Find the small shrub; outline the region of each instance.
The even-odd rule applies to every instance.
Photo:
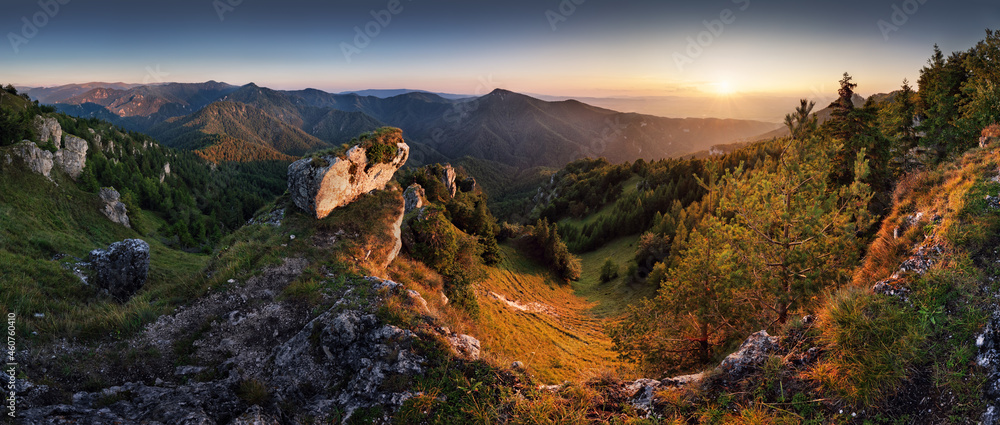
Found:
[[[261,405],[269,399],[269,392],[266,385],[257,380],[251,379],[249,380],[244,380],[239,383],[236,393],[239,398],[250,405]]]
[[[600,273],[600,282],[605,283],[610,282],[619,276],[620,268],[611,258],[607,258],[601,268]]]

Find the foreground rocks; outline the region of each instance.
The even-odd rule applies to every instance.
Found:
[[[412,382],[433,364],[421,347],[442,341],[471,360],[478,356],[479,341],[469,336],[439,330],[440,335],[420,335],[385,322],[376,314],[387,297],[411,297],[399,283],[372,277],[351,279],[335,292],[324,292],[321,310],[281,296],[282,290],[301,276],[310,263],[303,258],[286,258],[278,265],[269,267],[244,282],[231,280],[227,290],[214,292],[191,305],[159,318],[127,345],[143,352],[154,351],[162,355],[143,359],[139,367],[102,389],[74,393],[71,398],[61,397],[48,387],[29,383],[19,390],[26,410],[18,411],[25,423],[40,424],[215,424],[219,425],[345,423],[360,409],[377,408],[389,416],[415,394],[411,392]],[[329,280],[338,278],[331,271],[321,271]],[[388,416],[375,421],[388,423]],[[33,365],[35,371],[44,366]]]
[[[646,378],[619,383],[622,395],[626,402],[639,411],[651,417],[656,408],[655,403],[656,393],[664,389],[703,386],[709,380],[716,382],[735,382],[760,369],[769,356],[777,352],[779,348],[778,338],[770,335],[766,331],[762,330],[749,336],[741,345],[737,351],[729,355],[713,370],[694,374],[671,377],[660,380]],[[558,390],[560,386],[552,386],[549,390]]]
[[[90,251],[88,260],[91,268],[94,272],[92,282],[120,301],[125,301],[138,291],[146,282],[148,275],[150,256],[150,247],[145,241],[137,239],[128,239],[111,244],[107,249]]]
[[[978,353],[976,360],[979,366],[986,368],[989,376],[984,384],[983,395],[987,403],[987,409],[981,418],[981,423],[985,425],[993,425],[1000,424],[1000,311],[994,311],[982,334],[978,336],[976,342]]]
[[[111,221],[122,225],[126,227],[131,228],[129,219],[127,213],[127,209],[124,203],[120,202],[120,194],[112,188],[102,188],[99,192],[99,197],[104,203],[100,211]]]
[[[398,137],[396,156],[385,163],[373,163],[369,161],[366,149],[356,145],[347,151],[344,158],[331,155],[302,159],[291,164],[288,169],[288,188],[295,205],[320,219],[324,218],[334,209],[351,203],[364,193],[383,188],[392,178],[394,174],[407,160],[410,148]]]

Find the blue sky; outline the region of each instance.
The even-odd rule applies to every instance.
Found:
[[[0,46],[0,82],[34,86],[96,81],[150,82],[155,81],[254,83],[281,89],[313,87],[333,91],[373,88],[412,88],[470,94],[499,87],[522,92],[567,96],[708,96],[733,93],[803,96],[817,90],[831,91],[844,71],[852,72],[862,94],[893,90],[904,77],[914,81],[936,42],[947,52],[967,49],[983,38],[985,28],[1000,28],[1000,7],[990,0],[827,1],[704,0],[698,1],[524,0],[493,1],[371,0],[333,1],[185,0],[108,1],[104,0],[5,0],[0,26],[6,42]],[[377,35],[355,45],[356,27]],[[34,35],[23,21],[42,23]],[[344,44],[358,49],[345,59]],[[879,21],[894,25],[895,30],[880,29]]]

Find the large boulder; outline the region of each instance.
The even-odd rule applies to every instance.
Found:
[[[61,144],[63,135],[63,131],[57,120],[54,118],[49,118],[38,115],[34,119],[33,124],[40,141],[43,145],[50,142],[58,149],[61,148]]]
[[[88,147],[86,140],[68,134],[64,136],[63,148],[58,150],[54,155],[54,163],[75,181],[80,176],[85,166]]]
[[[149,266],[150,250],[148,243],[138,239],[128,239],[111,244],[107,249],[90,251],[88,260],[95,274],[93,280],[97,286],[106,291],[118,300],[125,301],[140,289],[147,279]]]
[[[100,190],[99,197],[104,203],[100,211],[113,222],[124,225],[126,227],[130,228],[130,222],[127,213],[127,208],[120,200],[120,195],[115,189],[105,187]]]
[[[405,206],[404,207],[404,214],[416,209],[421,208],[426,202],[426,196],[425,191],[421,185],[415,183],[406,188],[403,194]]]
[[[369,161],[367,151],[359,145],[348,150],[343,158],[330,155],[302,159],[291,164],[288,169],[288,188],[295,205],[320,219],[324,218],[334,209],[351,203],[364,193],[383,188],[408,158],[409,148],[402,140],[401,135],[389,140],[396,140],[397,154],[386,162]]]

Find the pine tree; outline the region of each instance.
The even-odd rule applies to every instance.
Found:
[[[745,237],[740,243],[741,256],[755,280],[756,296],[761,308],[773,312],[778,323],[785,323],[790,313],[831,282],[846,281],[848,269],[856,263],[858,244],[855,235],[870,224],[867,206],[871,196],[869,187],[860,181],[868,174],[863,151],[857,155],[853,169],[856,179],[848,186],[830,187],[827,177],[835,163],[832,159],[841,146],[815,137],[805,141],[792,141],[777,159],[768,159],[763,166],[748,173],[742,166],[725,174],[718,187],[721,193],[719,215],[733,214],[733,223]]]
[[[792,114],[787,114],[785,118],[785,124],[788,128],[792,137],[796,139],[802,139],[807,137],[817,130],[817,117],[811,114],[816,102],[805,99],[800,99],[800,105]]]

